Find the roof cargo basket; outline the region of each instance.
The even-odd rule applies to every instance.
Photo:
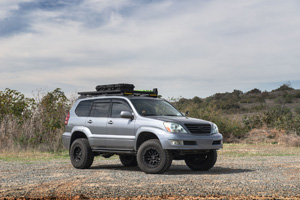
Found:
[[[158,95],[158,91],[156,87],[152,90],[134,90],[134,87],[136,87],[132,84],[127,84],[121,83],[123,84],[117,84],[101,85],[97,85],[96,87],[96,91],[82,92],[77,93],[82,96],[79,97],[81,98],[97,96],[110,96],[114,95],[119,96],[140,96],[155,97],[155,99]]]

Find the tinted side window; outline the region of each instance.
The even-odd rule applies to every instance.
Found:
[[[112,113],[111,117],[114,118],[120,118],[120,115],[121,111],[127,111],[132,112],[131,108],[127,104],[119,102],[114,102],[112,105]]]
[[[92,101],[88,100],[90,101],[82,101],[80,102],[75,110],[76,115],[80,117],[86,117],[88,116],[92,105]]]
[[[93,117],[108,117],[109,112],[109,108],[110,104],[109,102],[95,102],[92,109],[90,116]]]

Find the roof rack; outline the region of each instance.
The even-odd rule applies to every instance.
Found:
[[[136,87],[132,84],[126,84],[123,83],[119,84],[99,85],[96,86],[96,91],[80,92],[77,93],[81,96],[79,98],[93,97],[96,96],[113,96],[111,95],[120,96],[135,96],[152,97],[157,98],[158,94],[158,92],[157,88],[155,88],[152,90],[134,90],[134,87]]]

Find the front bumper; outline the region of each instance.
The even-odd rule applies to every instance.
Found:
[[[179,134],[168,134],[167,137],[160,138],[162,145],[164,149],[175,150],[209,150],[213,149],[217,150],[222,148],[223,146],[223,138],[222,134],[218,133],[217,134],[209,135]],[[174,142],[174,141],[178,141],[179,142]]]

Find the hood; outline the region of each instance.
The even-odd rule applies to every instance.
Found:
[[[172,122],[177,123],[182,125],[187,124],[211,124],[211,122],[205,120],[193,118],[187,117],[182,116],[184,117],[165,116],[155,116],[151,117],[153,116],[149,117],[150,118],[159,120],[167,122]]]

